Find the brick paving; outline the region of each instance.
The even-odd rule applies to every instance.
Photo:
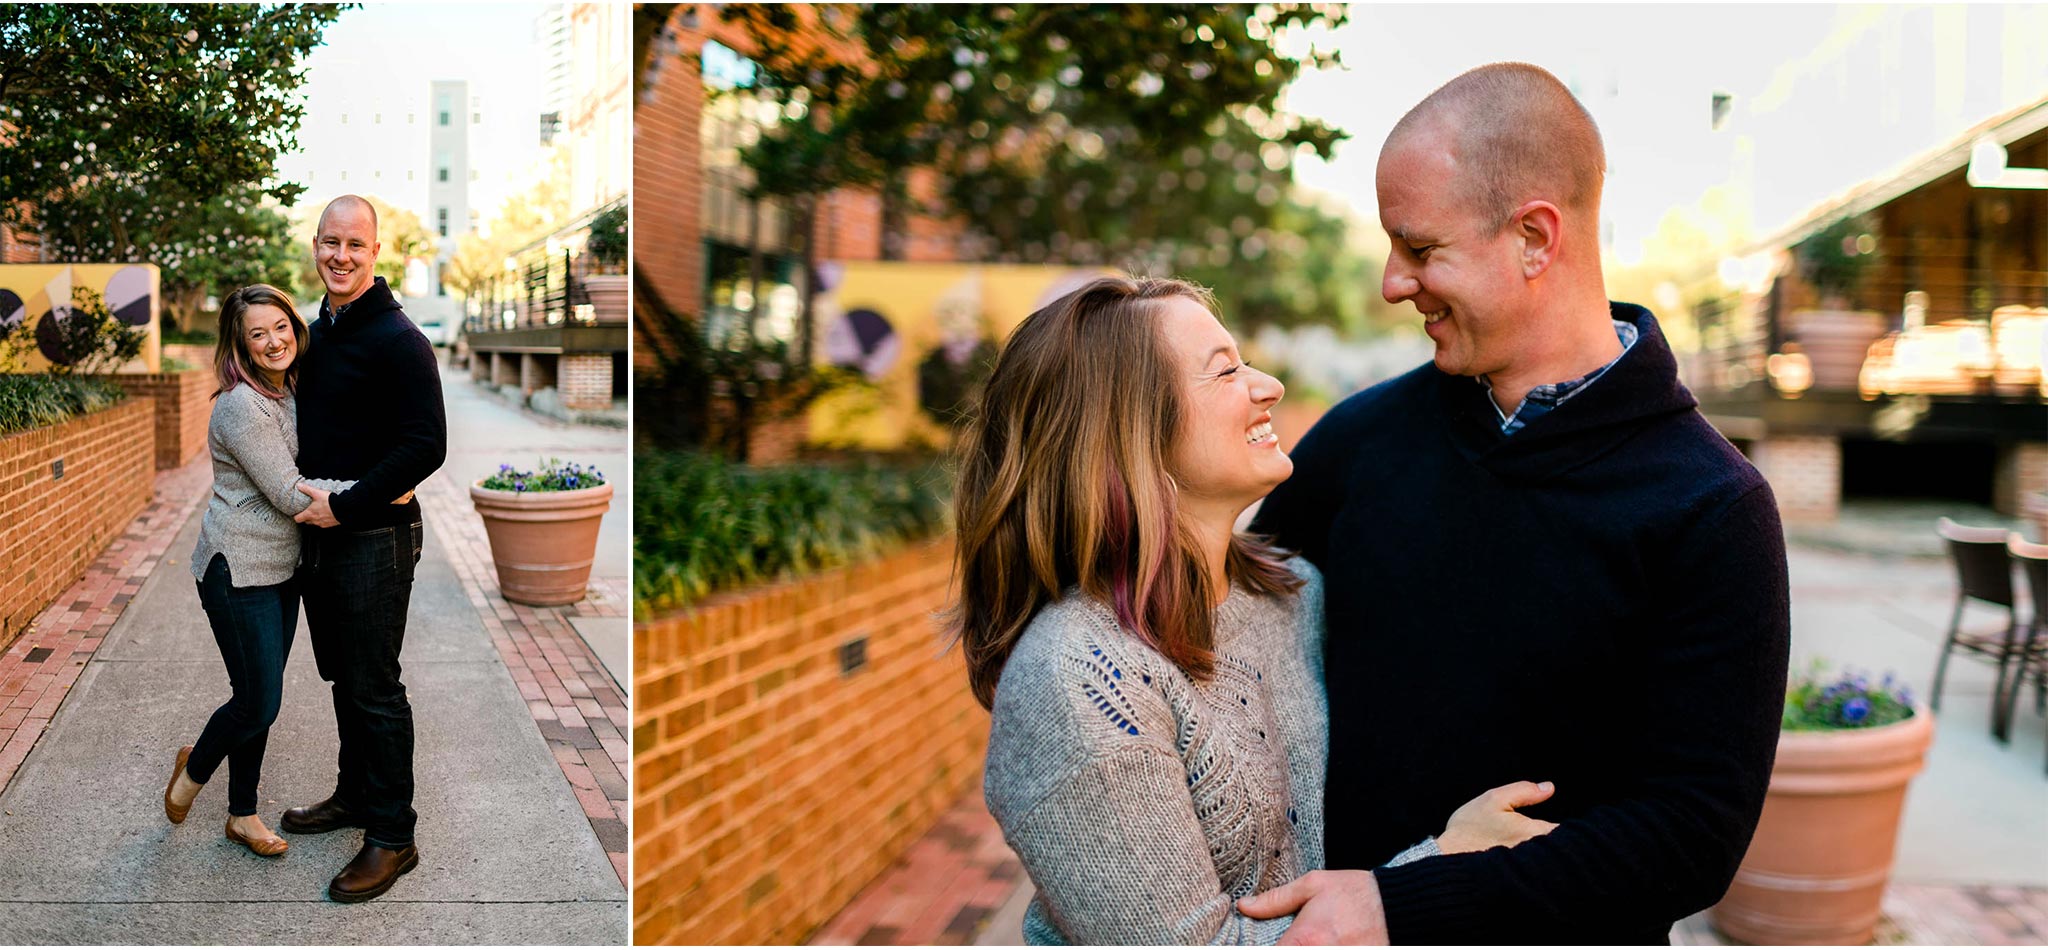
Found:
[[[587,598],[565,607],[528,607],[501,598],[485,529],[463,486],[444,471],[431,478],[420,493],[425,513],[484,625],[607,854],[622,884],[627,884],[629,744],[625,738],[631,720],[625,694],[571,624],[571,617],[627,618],[630,593],[627,579],[592,577]]]
[[[930,830],[809,940],[810,945],[965,945],[974,943],[997,912],[1019,888],[1029,883],[1018,860],[1004,841],[995,820],[987,812],[978,781]]]
[[[69,691],[133,597],[160,562],[171,542],[205,496],[211,477],[211,458],[203,453],[183,466],[156,473],[151,501],[87,568],[84,576],[59,595],[0,656],[0,790],[4,790],[53,719],[58,716]]]
[[[808,942],[812,945],[919,945],[1008,944],[1019,935],[995,933],[988,929],[998,910],[1030,882],[985,807],[978,783],[935,826]],[[2048,887],[1939,885],[1893,882],[1887,893],[1874,944],[1925,946],[1958,945],[2019,946],[2048,944]],[[1674,945],[1713,946],[1736,945],[1713,929],[1703,913],[1679,922],[1670,935]]]
[[[625,696],[569,622],[575,616],[625,618],[630,592],[625,578],[593,578],[589,598],[564,608],[530,608],[500,599],[486,534],[465,492],[444,473],[431,478],[422,494],[423,507],[477,611],[623,884],[627,880],[628,716]],[[0,657],[0,791],[5,787],[54,718],[73,684],[205,495],[211,479],[210,458],[202,454],[182,467],[157,473],[151,502],[64,593],[54,601]]]

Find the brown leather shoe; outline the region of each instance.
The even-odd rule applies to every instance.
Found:
[[[417,847],[410,844],[396,850],[365,843],[360,852],[330,883],[328,894],[332,900],[345,903],[364,902],[379,896],[389,890],[399,877],[416,867],[418,860]]]
[[[181,807],[174,804],[171,795],[178,777],[184,773],[193,746],[183,746],[176,754],[173,772],[164,792],[164,808],[167,818],[174,824],[182,823],[187,816],[192,805],[188,803]]]
[[[225,835],[229,840],[243,845],[256,855],[266,857],[280,857],[290,848],[288,842],[273,834],[266,838],[258,839],[247,837],[234,830],[231,817],[225,828]]]
[[[362,822],[355,814],[331,797],[312,805],[288,809],[283,813],[280,824],[283,831],[294,834],[322,834],[346,828],[362,828]]]

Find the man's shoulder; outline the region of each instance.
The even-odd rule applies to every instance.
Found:
[[[1411,370],[1356,392],[1337,403],[1326,415],[1326,419],[1341,428],[1368,425],[1391,417],[1406,417],[1433,392],[1443,374],[1431,363],[1425,363]]]

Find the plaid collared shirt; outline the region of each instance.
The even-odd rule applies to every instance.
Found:
[[[1501,413],[1497,402],[1493,404],[1501,420],[1500,425],[1503,436],[1511,436],[1536,419],[1550,412],[1600,377],[1619,360],[1619,355],[1615,360],[1589,374],[1575,379],[1557,383],[1540,385],[1531,390],[1513,413]],[[1639,330],[1634,324],[1614,319],[1613,324],[1624,354],[1635,344],[1639,336]],[[1486,377],[1482,376],[1478,380],[1491,396],[1492,388]]]

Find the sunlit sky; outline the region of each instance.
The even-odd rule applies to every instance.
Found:
[[[1329,163],[1311,158],[1296,165],[1300,184],[1340,196],[1368,222],[1377,222],[1372,178],[1380,145],[1398,118],[1436,87],[1473,66],[1511,59],[1542,65],[1575,89],[1601,128],[1609,158],[1604,218],[1618,258],[1633,262],[1667,210],[1695,204],[1710,187],[1730,186],[1749,238],[1764,238],[1831,196],[1939,145],[1988,117],[2048,96],[2048,5],[1912,7],[1809,5],[1668,5],[1353,6],[1349,24],[1316,40],[1341,51],[1347,68],[1303,77],[1287,93],[1290,110],[1322,119],[1353,134]],[[1710,127],[1712,95],[1731,94],[1732,109],[1722,131]]]
[[[469,162],[481,174],[470,186],[470,207],[488,221],[502,198],[530,183],[542,151],[537,135],[543,106],[546,60],[535,26],[547,3],[372,3],[345,12],[325,31],[323,44],[305,59],[306,80],[300,91],[309,110],[299,134],[300,153],[280,157],[280,178],[309,185],[309,199],[318,202],[343,191],[376,192],[395,205],[411,208],[427,221],[426,186],[431,159],[426,132],[432,81],[466,79],[484,120],[470,129]],[[403,112],[417,112],[421,123],[410,129],[401,122]],[[351,172],[347,184],[337,178],[343,167]],[[344,111],[350,115],[349,125],[338,122]],[[380,111],[383,123],[367,124]],[[374,169],[385,172],[382,178],[369,178]],[[417,171],[409,184],[403,171]]]

